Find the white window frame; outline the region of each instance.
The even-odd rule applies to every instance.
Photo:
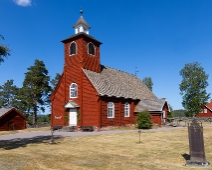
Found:
[[[207,109],[205,107],[203,110],[203,113],[207,113]]]
[[[130,117],[130,105],[127,101],[124,106],[124,117]]]
[[[70,98],[77,98],[78,94],[78,87],[76,83],[72,83],[70,86]],[[73,88],[73,86],[74,86],[74,87]]]
[[[113,102],[109,102],[107,106],[107,117],[110,118],[114,118],[115,116],[114,112],[115,108],[115,106]]]
[[[76,55],[77,53],[77,44],[74,40],[73,43],[72,41],[69,47],[69,56]],[[75,54],[71,54],[71,46],[74,42],[76,46],[75,45],[76,49],[75,48],[76,52]]]

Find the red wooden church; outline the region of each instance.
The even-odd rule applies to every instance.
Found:
[[[24,115],[14,108],[0,108],[0,131],[17,130],[21,130],[26,129],[26,123],[27,119]]]
[[[169,111],[166,99],[158,99],[137,76],[118,70],[105,66],[100,64],[100,46],[102,43],[89,35],[89,26],[82,16],[81,16],[74,26],[75,34],[63,40],[64,46],[64,67],[62,75],[57,85],[50,98],[52,104],[51,113],[51,126],[61,125],[64,126],[94,126],[98,127],[115,126],[119,126],[133,124],[138,113],[144,110],[148,110],[152,117],[153,123],[160,124],[166,119],[168,111]]]

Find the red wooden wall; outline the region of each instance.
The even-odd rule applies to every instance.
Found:
[[[8,131],[8,124],[9,122],[13,122],[13,130],[22,130],[26,128],[26,119],[21,116],[14,110],[12,110],[5,115],[6,116],[2,116],[1,120],[0,118],[0,131]]]
[[[51,125],[61,125],[63,126],[65,121],[64,117],[65,109],[64,107],[65,103],[64,94],[65,96],[65,77],[63,73],[58,84],[52,96],[51,97],[52,106],[51,111],[52,109],[51,118]]]
[[[149,114],[151,115],[151,121],[155,124],[161,125],[162,123],[162,118],[161,113],[153,113]]]
[[[135,101],[128,99],[115,98],[109,97],[101,97],[101,127],[112,126],[122,126],[128,124],[134,124],[135,122],[136,117],[134,114],[135,104],[139,103],[137,102],[139,101]],[[115,114],[114,118],[108,118],[107,115],[107,106],[109,102],[113,102],[115,107],[114,116]],[[127,101],[130,105],[130,117],[124,117],[124,105]]]

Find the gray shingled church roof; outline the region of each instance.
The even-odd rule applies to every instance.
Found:
[[[81,15],[80,17],[76,24],[73,26],[74,28],[79,25],[83,25],[87,27],[87,28],[91,28],[90,27]]]
[[[83,69],[84,72],[99,94],[101,96],[108,96],[121,97],[141,100],[142,99],[157,99],[157,98],[148,88],[137,76],[121,71],[108,67],[102,66],[102,68],[101,73],[97,73],[89,70]]]
[[[135,109],[135,112],[140,112],[144,110],[153,111],[164,111],[162,110],[164,105],[166,101],[167,100],[163,98],[161,99],[142,99],[138,104]]]
[[[13,108],[0,108],[0,117],[4,115],[6,113],[12,109]]]

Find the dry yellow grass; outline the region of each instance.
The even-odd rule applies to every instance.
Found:
[[[162,131],[153,131],[155,132],[146,131],[141,133],[141,143],[138,143],[138,133],[130,133],[80,137],[73,137],[56,139],[56,144],[52,145],[49,144],[49,140],[13,142],[8,142],[6,143],[0,142],[0,169],[3,170],[113,170],[182,170],[195,170],[195,168],[190,168],[185,166],[185,160],[182,155],[186,153],[189,154],[188,137],[187,128],[179,129],[173,129]],[[204,127],[204,134],[206,157],[208,161],[212,163],[212,140],[211,126]]]
[[[24,130],[20,130],[8,131],[0,131],[0,135],[4,135],[18,133],[26,132],[37,131],[49,131],[50,129],[50,127],[43,127],[39,128],[28,128]]]

